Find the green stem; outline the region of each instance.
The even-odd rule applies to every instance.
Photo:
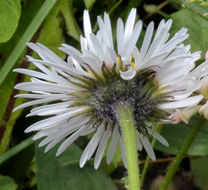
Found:
[[[203,125],[206,120],[203,118],[201,118],[198,122],[193,128],[185,140],[179,151],[174,160],[170,166],[162,184],[159,190],[166,190],[171,181],[174,176],[176,171],[184,157],[195,139],[200,131]]]
[[[23,141],[19,144],[12,148],[6,152],[4,154],[0,155],[0,165],[4,162],[12,157],[23,150],[24,149],[30,146],[34,142],[30,136],[29,138]]]
[[[49,12],[57,1],[58,0],[46,0],[30,24],[13,50],[10,54],[8,58],[1,69],[0,74],[0,86],[16,62],[23,51],[25,47],[27,42],[31,39],[48,14]]]
[[[129,186],[129,190],[140,190],[139,167],[136,142],[136,136],[134,124],[132,116],[131,106],[127,104],[120,104],[117,108],[118,115],[118,119],[121,127],[122,136],[124,140],[125,149],[127,161],[128,177]]]
[[[148,155],[147,158],[146,158],[144,166],[142,171],[141,178],[141,186],[143,186],[143,185],[147,171],[149,167],[150,159],[150,158]],[[162,129],[162,125],[158,124],[159,125],[156,125],[155,129],[156,133],[157,131],[159,134]],[[152,146],[153,148],[156,142],[156,140],[154,137],[151,144],[152,144]]]

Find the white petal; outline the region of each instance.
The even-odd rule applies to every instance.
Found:
[[[96,170],[99,166],[105,150],[106,146],[106,145],[111,134],[110,130],[106,130],[104,133],[104,134],[99,144],[98,148],[96,152],[94,163],[94,167]]]
[[[57,156],[58,156],[64,152],[80,135],[80,132],[86,128],[88,127],[86,126],[84,126],[81,128],[68,138],[64,141],[58,149],[56,155]]]
[[[158,140],[159,142],[168,147],[170,145],[168,143],[163,136],[162,136],[158,133],[151,129],[147,127],[146,130],[147,128],[148,133]]]
[[[131,67],[130,69],[124,72],[120,71],[121,78],[125,80],[129,80],[133,79],[136,74],[136,70],[135,72]]]
[[[107,157],[107,164],[111,164],[109,163],[111,162],[117,146],[120,134],[119,136],[119,133],[118,126],[115,126],[114,131],[113,129],[112,139],[108,150]]]
[[[140,138],[144,147],[144,148],[149,156],[153,161],[156,160],[156,157],[151,144],[150,143],[147,137],[140,133],[139,134]]]
[[[134,7],[129,14],[126,22],[125,27],[124,35],[125,41],[129,40],[129,38],[132,33],[136,17],[136,10]]]
[[[90,141],[82,154],[81,158],[80,159],[80,167],[83,167],[87,160],[91,158],[91,157],[98,145],[103,134],[104,129],[104,125],[102,123],[102,125],[98,127],[98,129]]]
[[[173,109],[187,107],[191,107],[197,105],[203,98],[203,96],[202,95],[198,95],[196,96],[188,97],[188,98],[181,100],[171,102],[160,104],[158,107],[161,109]]]
[[[148,49],[152,38],[154,28],[154,24],[152,21],[148,26],[146,32],[143,42],[142,47],[140,52],[142,56],[143,57],[144,57]]]
[[[89,14],[90,13],[86,10],[84,10],[83,20],[85,21],[83,21],[84,27],[84,32],[86,37],[89,36],[90,33],[92,33],[91,24]]]

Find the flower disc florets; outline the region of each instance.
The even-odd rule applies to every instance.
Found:
[[[91,111],[87,113],[91,118],[90,123],[96,126],[100,126],[97,124],[103,122],[110,123],[110,126],[113,126],[118,123],[116,108],[119,104],[127,103],[131,105],[134,118],[135,124],[140,132],[144,131],[141,127],[145,125],[145,121],[153,122],[157,122],[161,119],[166,118],[168,114],[164,111],[158,108],[158,104],[166,102],[166,96],[158,87],[157,82],[155,78],[155,71],[150,68],[145,69],[138,72],[133,79],[129,80],[125,80],[120,77],[120,73],[116,71],[115,66],[111,67],[107,67],[105,63],[103,63],[102,70],[102,75],[97,74],[91,70],[93,76],[95,74],[95,79],[85,77],[84,78],[73,77],[82,83],[71,82],[76,85],[80,86],[85,89],[83,91],[79,91],[73,94],[77,100],[74,102],[73,106],[87,106],[92,107]]]

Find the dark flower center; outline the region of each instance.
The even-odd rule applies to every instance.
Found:
[[[142,70],[136,74],[136,76],[131,80],[123,80],[118,72],[113,68],[110,69],[103,65],[102,72],[104,76],[96,76],[96,79],[84,78],[80,80],[84,83],[86,91],[76,93],[76,97],[78,98],[77,104],[86,105],[93,107],[93,109],[91,112],[92,123],[100,123],[104,121],[113,125],[117,122],[116,114],[115,110],[117,105],[121,103],[127,103],[132,106],[132,110],[136,126],[143,126],[145,121],[155,122],[161,119],[166,117],[167,113],[159,109],[157,105],[165,101],[165,96],[159,89],[156,83],[155,75],[155,71],[151,69]],[[81,96],[85,93],[85,97]],[[91,72],[95,74],[97,73]]]

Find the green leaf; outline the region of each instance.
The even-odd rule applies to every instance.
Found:
[[[202,190],[208,190],[208,174],[207,176],[208,170],[208,158],[206,157],[203,157],[199,158],[195,158],[191,159],[191,169],[192,173],[194,176],[194,181],[197,186],[198,187]]]
[[[42,43],[58,55],[63,58],[65,58],[65,54],[57,48],[61,46],[61,44],[65,42],[65,41],[63,33],[61,26],[61,22],[62,20],[59,15],[60,13],[61,1],[58,1],[47,17],[43,24],[38,41],[38,42]]]
[[[91,9],[93,5],[96,1],[97,0],[84,0],[85,5],[87,9]]]
[[[36,1],[31,1],[23,3],[21,8],[22,10],[22,11],[18,26],[14,34],[10,40],[5,43],[0,44],[0,55],[1,53],[0,59],[2,59],[2,62],[5,62],[14,48],[22,36],[25,31],[32,21],[43,3],[43,0],[34,0]],[[23,54],[22,58],[24,56]],[[1,64],[0,66],[2,66]]]
[[[61,0],[59,6],[60,6],[60,10],[64,18],[67,32],[67,34],[71,36],[79,42],[80,38],[80,36],[81,32],[74,16],[74,11],[72,5],[73,1],[67,0]]]
[[[37,174],[37,178],[38,190],[47,190],[45,189],[55,190],[59,189],[64,190],[105,190],[105,189],[112,190],[116,190],[115,186],[101,169],[95,170],[88,162],[83,168],[79,168],[79,161],[82,151],[75,145],[71,145],[61,156],[57,157],[55,155],[56,149],[57,151],[57,146],[49,152],[45,154],[43,152],[45,148],[40,148],[36,145],[36,160],[38,169]]]
[[[18,186],[22,186],[24,184],[25,180],[25,178],[28,174],[29,168],[31,164],[31,162],[34,156],[34,144],[31,144],[31,139],[27,141],[23,141],[24,143],[25,144],[21,143],[14,148],[9,151],[5,153],[0,157],[7,160],[0,164],[0,172],[1,174],[9,176],[13,178],[18,185]]]
[[[16,190],[17,188],[17,186],[13,179],[7,176],[4,176],[0,175],[0,189],[3,190]]]
[[[56,2],[58,0],[46,0],[38,12],[33,20],[24,33],[11,53],[7,60],[3,66],[0,71],[0,84],[2,84],[2,83],[12,68],[23,51],[24,51],[26,44],[32,37],[42,23],[45,18]]]
[[[207,17],[203,15],[203,14],[208,12],[208,4],[207,0],[193,0],[189,1],[185,0],[174,0],[176,3],[181,4],[183,8],[186,8],[191,10],[195,12],[195,13],[200,15],[206,19],[208,19],[208,18],[205,18]]]
[[[191,130],[191,129],[196,123],[199,117],[194,117],[188,126],[182,123],[177,125],[164,125],[161,133],[164,138],[168,141],[169,145],[169,147],[166,147],[161,144],[157,142],[155,146],[155,148],[161,151],[167,152],[171,154],[176,154],[180,148],[183,143],[184,140],[187,136]],[[189,155],[195,155],[199,156],[208,155],[208,129],[207,127],[208,121],[206,121],[202,129],[197,137],[193,143],[191,147],[188,152]]]
[[[12,36],[14,33],[18,25],[19,20],[21,12],[21,9],[20,0],[1,0],[0,3],[0,27],[0,43],[8,41]]]
[[[206,50],[207,52],[208,46],[207,47],[208,41],[207,35],[208,27],[208,21],[199,15],[192,11],[187,9],[186,9],[179,11],[171,15],[171,17],[173,20],[172,31],[171,29],[172,34],[177,32],[177,31],[183,27],[185,27],[188,29],[188,33],[190,34],[189,38],[185,41],[190,44],[191,44],[191,50],[193,51],[197,51],[202,50],[202,57],[204,57]]]

